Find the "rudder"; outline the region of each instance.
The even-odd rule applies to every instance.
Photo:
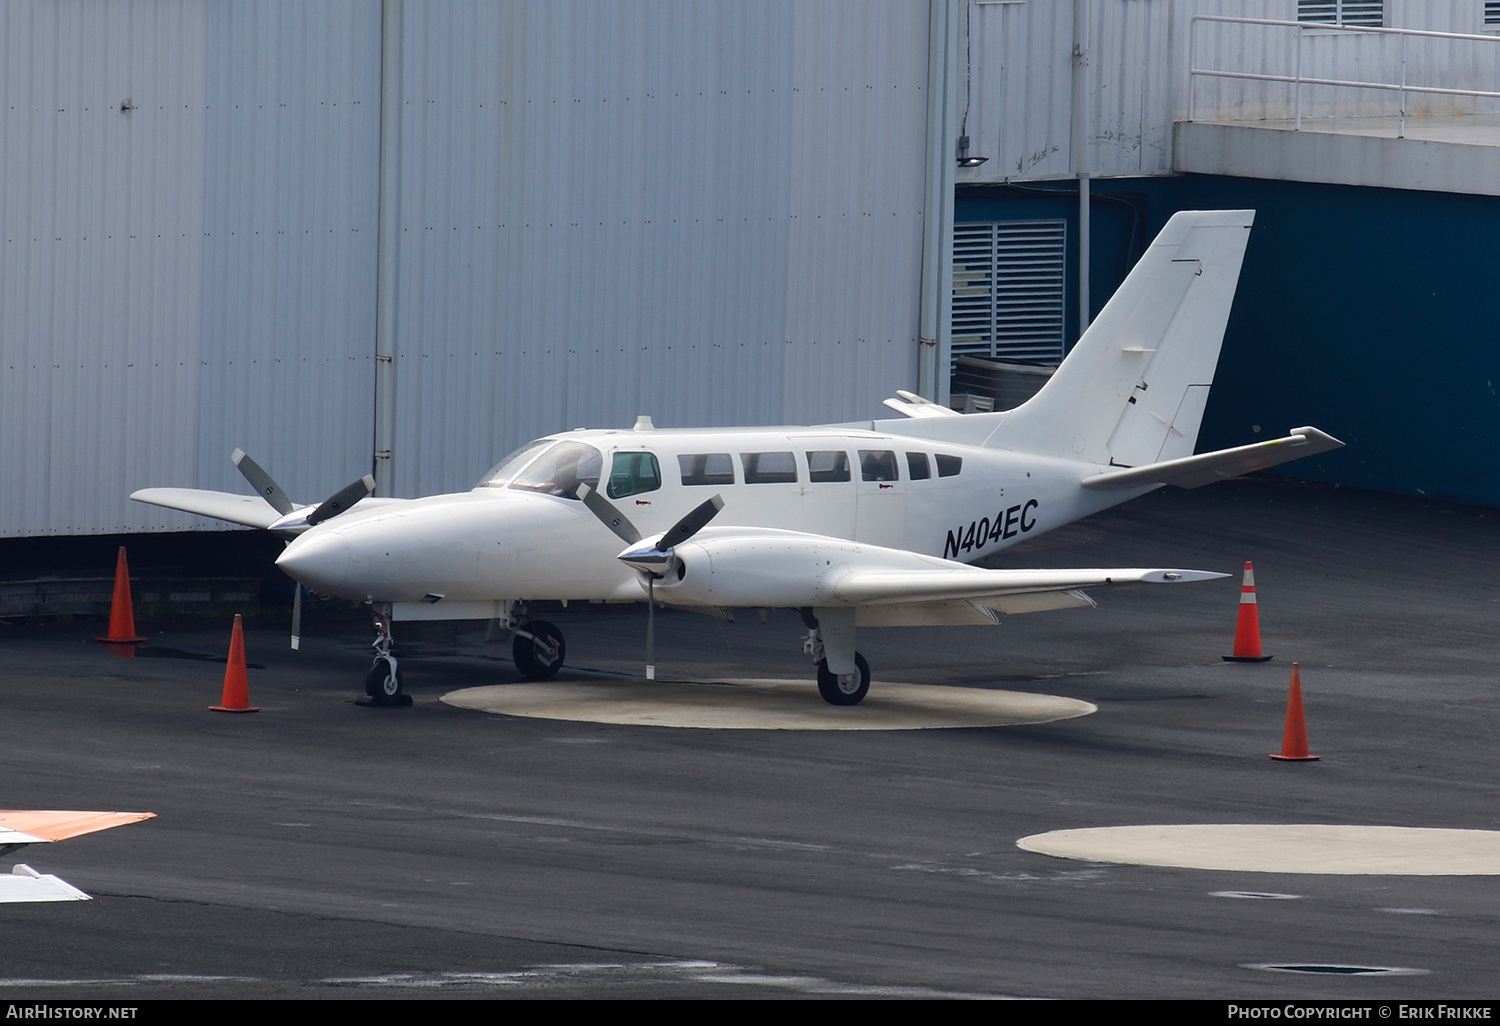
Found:
[[[1193,454],[1236,288],[1254,211],[1186,211],[1175,213],[1046,385],[1029,401],[1006,415],[986,445],[1014,450],[1121,466],[1139,466]]]

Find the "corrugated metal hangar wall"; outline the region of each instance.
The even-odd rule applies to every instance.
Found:
[[[627,426],[642,412],[665,425],[830,421],[875,415],[891,390],[915,385],[924,188],[928,4],[920,0],[737,2],[407,2],[402,6],[397,325],[392,493],[406,496],[466,487],[508,447],[571,426]],[[316,499],[372,467],[383,6],[368,0],[115,0],[13,0],[0,7],[0,139],[6,167],[0,203],[0,342],[3,352],[0,536],[70,535],[214,525],[125,501],[137,486],[172,485],[241,490],[228,453],[245,447],[298,498]]]
[[[1198,15],[1296,18],[1298,0],[1080,0],[1076,3],[895,0],[402,2],[396,189],[393,494],[462,489],[504,451],[534,436],[578,425],[628,425],[642,412],[664,425],[837,421],[881,414],[880,398],[918,383],[920,289],[946,290],[955,278],[922,251],[940,220],[1050,220],[1066,238],[1061,341],[1077,335],[1078,175],[1096,180],[1088,307],[1097,311],[1155,228],[1181,206],[1255,206],[1260,212],[1202,441],[1225,446],[1311,421],[1355,444],[1288,470],[1290,474],[1500,505],[1500,484],[1473,469],[1494,462],[1500,358],[1482,269],[1493,265],[1500,196],[1390,176],[1356,188],[1318,160],[1265,181],[1228,167],[1183,167],[1176,139],[1192,102],[1201,129],[1290,117],[1286,84],[1187,77],[1188,63],[1282,75],[1301,51],[1305,74],[1374,80],[1400,67],[1390,36],[1294,28],[1306,51]],[[13,0],[0,6],[0,229],[1,537],[221,527],[125,501],[130,490],[152,484],[242,490],[226,456],[237,445],[255,454],[298,498],[317,499],[370,468],[374,458],[383,30],[380,0]],[[1431,37],[1420,62],[1440,85],[1494,88],[1495,47]],[[1383,24],[1494,35],[1486,8],[1467,0],[1389,1]],[[1306,117],[1378,113],[1391,93],[1306,92]],[[962,133],[986,164],[926,176]],[[1429,96],[1407,120],[1495,108]],[[940,72],[929,67],[929,38],[939,38]],[[956,209],[925,200],[956,188]],[[929,329],[946,359],[949,327]]]

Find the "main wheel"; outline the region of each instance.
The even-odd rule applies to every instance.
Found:
[[[566,652],[566,646],[561,633],[555,625],[545,621],[531,621],[528,627],[533,637],[515,636],[513,643],[513,659],[517,668],[524,676],[535,679],[548,679],[556,675],[563,663]]]
[[[870,671],[866,660],[861,654],[855,653],[856,673],[842,677],[829,671],[826,660],[818,662],[818,685],[820,694],[827,703],[840,706],[852,706],[861,702],[868,692],[870,681]]]
[[[403,695],[401,682],[397,670],[395,660],[386,656],[377,656],[366,678],[365,685],[366,693],[378,704],[390,704],[396,702]]]

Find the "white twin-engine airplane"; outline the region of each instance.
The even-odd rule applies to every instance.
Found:
[[[1313,427],[1296,428],[1286,437],[1195,456],[1194,449],[1239,274],[1254,211],[1176,213],[1046,385],[1027,403],[1009,412],[961,415],[906,392],[886,402],[902,419],[807,427],[658,430],[643,416],[633,430],[579,430],[538,439],[505,458],[470,491],[408,500],[368,497],[373,479],[357,481],[318,506],[295,506],[265,472],[237,450],[234,459],[259,496],[156,487],[133,493],[136,500],[292,535],[277,565],[311,591],[367,602],[376,618],[377,654],[365,688],[377,702],[404,700],[388,624],[403,619],[492,619],[514,634],[514,662],[527,677],[551,677],[564,660],[565,642],[555,625],[527,617],[527,602],[558,599],[659,604],[723,613],[738,608],[794,608],[801,613],[822,696],[833,705],[856,705],[867,693],[871,672],[854,644],[858,625],[996,624],[998,615],[1094,604],[1080,589],[1113,583],[1205,580],[1223,574],[1171,569],[980,569],[965,564],[1167,484],[1191,488],[1336,448],[1343,444]],[[647,675],[653,676],[652,629],[648,625]]]

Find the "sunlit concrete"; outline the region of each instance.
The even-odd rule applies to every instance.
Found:
[[[1056,831],[1024,837],[1016,843],[1024,850],[1075,860],[1184,868],[1254,872],[1359,875],[1500,875],[1500,831],[1413,828],[1382,826],[1323,825],[1201,824],[1110,827]]]
[[[442,696],[444,702],[467,709],[524,717],[620,724],[721,729],[834,730],[892,730],[1000,726],[1042,723],[1088,715],[1097,709],[1088,702],[1054,696],[960,687],[873,682],[868,697],[855,707],[834,707],[822,701],[813,682],[744,679],[713,683],[680,681],[606,680],[569,680],[469,688]]]

